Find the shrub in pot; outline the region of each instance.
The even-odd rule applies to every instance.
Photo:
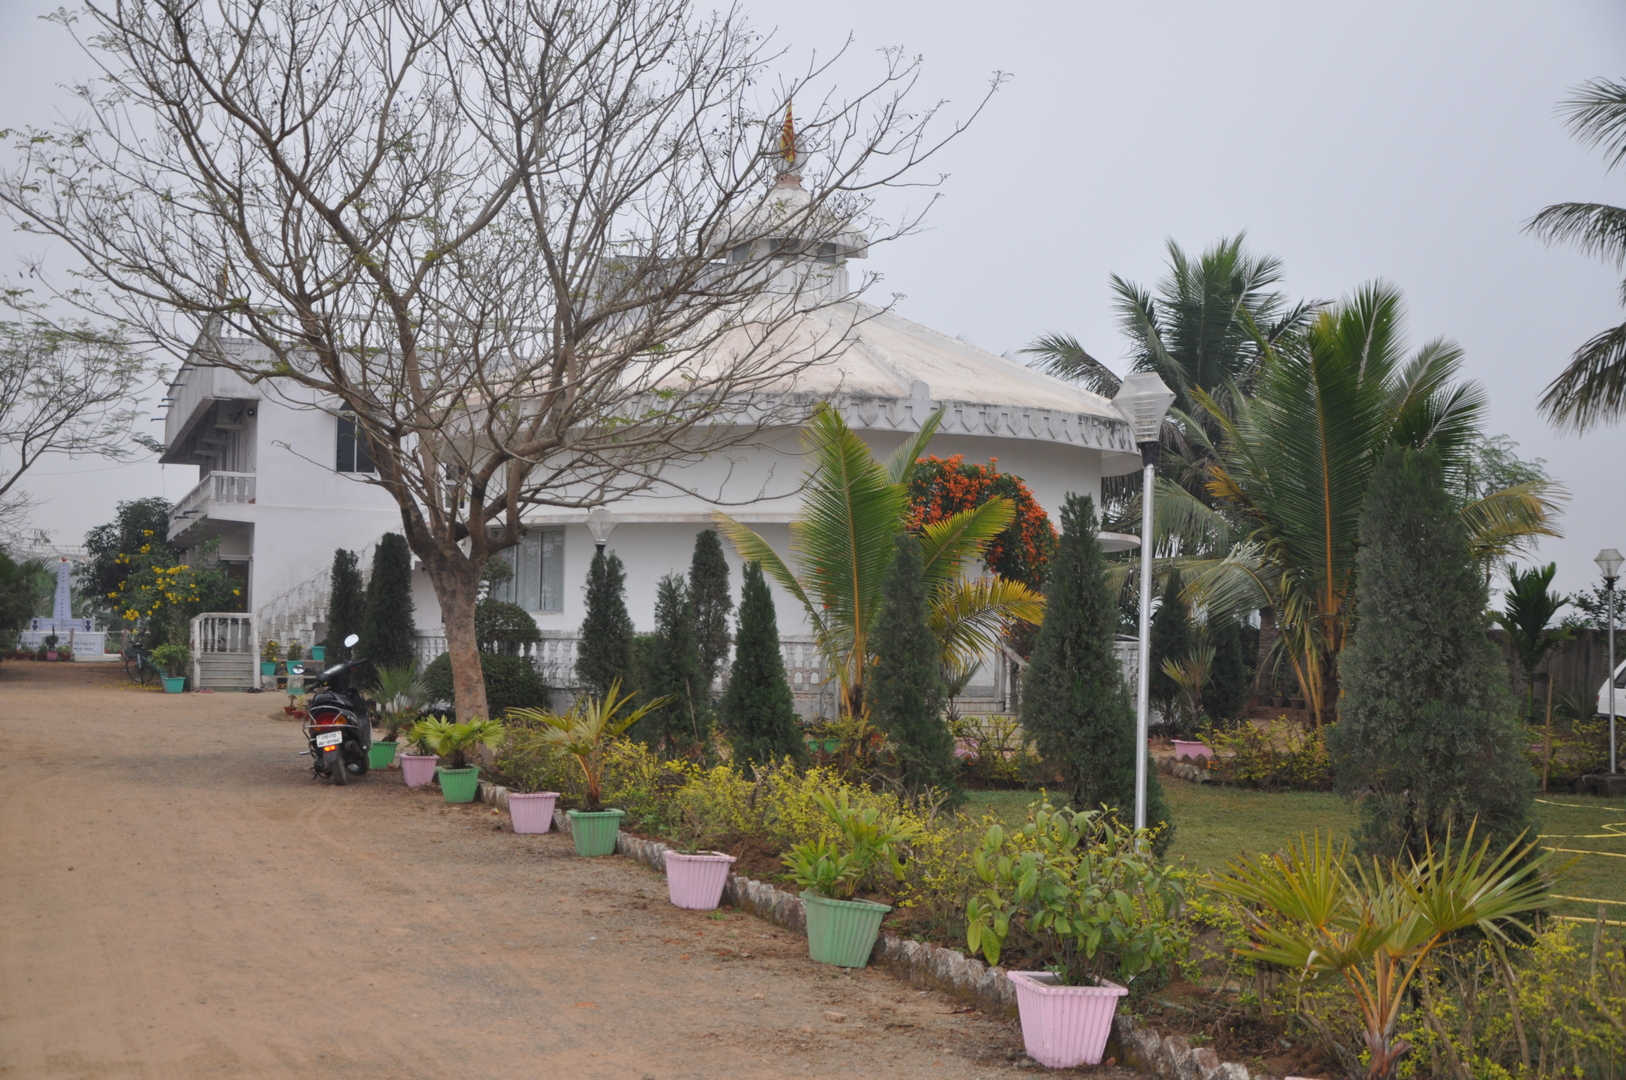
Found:
[[[1177,961],[1187,943],[1179,921],[1189,874],[1158,862],[1148,837],[1131,829],[1107,811],[1056,810],[1047,801],[1030,811],[1028,821],[1013,833],[998,825],[990,827],[971,859],[980,886],[967,903],[967,944],[992,964],[999,964],[1009,937],[1018,937],[1024,954],[1043,958],[1047,970],[1011,971],[1027,1053],[1042,1065],[1061,1068],[1099,1064],[1119,998],[1133,979]]]
[[[43,646],[45,654],[45,659],[53,661],[58,660],[58,655],[56,650],[59,640],[59,636],[53,633],[45,636],[43,640]]]
[[[277,667],[277,663],[281,654],[281,645],[274,639],[267,639],[262,644],[260,655],[261,666],[260,670],[263,676],[275,676]]]
[[[385,737],[371,743],[369,764],[372,769],[386,768],[394,762],[401,733],[414,722],[426,697],[422,681],[411,667],[385,667],[377,668],[374,695],[385,731]]]
[[[608,744],[649,712],[667,703],[664,697],[631,709],[632,694],[620,694],[620,681],[616,679],[603,697],[587,697],[562,716],[536,709],[512,709],[509,715],[516,722],[536,725],[542,740],[566,752],[582,771],[584,807],[568,811],[576,852],[582,856],[612,855],[622,810],[602,807],[605,754]]]
[[[670,901],[676,907],[694,910],[713,910],[719,905],[734,856],[702,847],[710,837],[710,829],[701,808],[690,798],[686,798],[687,789],[678,791],[676,847],[667,849],[663,854]]]
[[[469,757],[482,747],[496,747],[503,739],[503,726],[500,722],[479,717],[466,721],[454,722],[442,716],[420,720],[414,730],[435,754],[446,762],[437,770],[444,799],[449,803],[472,802],[478,789],[478,766],[469,764]]]
[[[163,644],[153,650],[152,660],[162,673],[164,691],[168,693],[179,693],[184,690],[186,678],[185,672],[190,662],[190,652],[186,646],[175,644]]]
[[[900,856],[906,845],[918,838],[919,826],[874,807],[854,807],[845,788],[833,796],[821,791],[813,797],[836,828],[836,838],[797,843],[783,859],[794,881],[802,887],[810,956],[814,961],[849,967],[865,967],[879,932],[880,924],[890,905],[855,898],[858,890],[884,868],[899,880],[904,872]]]
[[[410,788],[424,786],[434,777],[438,763],[438,758],[429,740],[429,730],[421,720],[405,733],[411,752],[401,752],[399,756],[404,783]]]

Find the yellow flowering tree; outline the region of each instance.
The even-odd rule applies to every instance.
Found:
[[[125,572],[122,578],[104,597],[117,613],[127,632],[148,648],[165,643],[186,644],[190,618],[204,611],[239,611],[244,606],[240,587],[211,559],[212,549],[202,548],[195,563],[183,562],[149,530],[143,530],[136,550],[114,554],[113,561]]]

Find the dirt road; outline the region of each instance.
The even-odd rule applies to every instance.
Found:
[[[917,991],[881,971],[846,972],[809,963],[804,940],[740,912],[694,913],[669,907],[662,878],[624,858],[577,859],[563,836],[516,836],[490,807],[446,807],[435,792],[405,790],[394,770],[341,789],[309,779],[297,726],[281,720],[277,694],[156,694],[123,686],[121,674],[79,664],[0,663],[0,867],[0,1075],[22,1077],[328,1076],[343,1077],[977,1077],[1029,1072],[1016,1025],[960,1011],[948,997]]]

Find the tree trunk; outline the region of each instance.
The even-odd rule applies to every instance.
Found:
[[[460,720],[490,716],[475,630],[475,609],[478,593],[478,571],[466,560],[458,560],[450,564],[431,565],[429,572],[440,606],[453,678],[454,705]]]

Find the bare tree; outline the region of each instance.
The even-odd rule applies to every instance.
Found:
[[[6,312],[0,316],[0,534],[15,534],[32,501],[16,485],[38,460],[49,455],[126,457],[135,449],[138,441],[132,430],[136,411],[130,407],[144,372],[143,357],[117,333],[81,321],[52,318],[31,302],[26,290],[8,289],[0,300]]]
[[[881,188],[936,185],[919,167],[970,121],[942,122],[939,103],[910,104],[919,61],[887,51],[872,82],[842,98],[827,90],[829,60],[784,74],[785,53],[733,11],[702,15],[686,0],[111,0],[65,20],[101,66],[102,79],[81,91],[91,122],[21,135],[18,165],[0,183],[0,197],[25,226],[65,240],[107,287],[99,303],[185,355],[189,348],[250,378],[315,392],[353,416],[441,602],[460,713],[486,711],[472,618],[481,567],[517,540],[527,507],[587,507],[651,485],[666,466],[749,440],[765,425],[785,422],[781,393],[801,370],[832,358],[849,334],[814,331],[810,313],[848,301],[871,282],[792,255],[853,254],[909,230],[919,215],[882,221],[874,199]],[[793,132],[788,110],[792,97],[807,116]]]

